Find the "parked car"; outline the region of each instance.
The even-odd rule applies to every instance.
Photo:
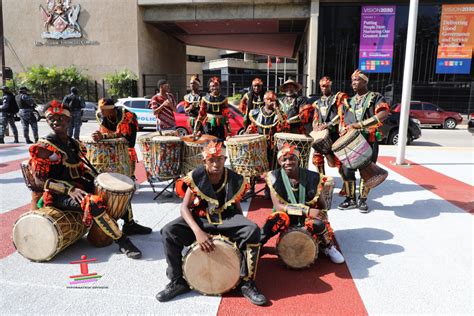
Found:
[[[471,113],[469,117],[470,118],[468,124],[468,130],[469,132],[474,134],[474,113]]]
[[[385,144],[394,145],[398,145],[399,133],[400,117],[400,113],[396,112],[392,112],[386,119],[383,123],[383,125],[380,129],[383,135],[381,143]],[[421,138],[421,126],[419,120],[410,116],[409,118],[407,136],[407,143],[410,144],[416,139]]]
[[[83,108],[82,118],[82,122],[87,122],[88,120],[95,121],[96,119],[96,112],[98,108],[98,107],[97,103],[88,101],[86,101],[85,104],[86,105],[84,109]]]
[[[156,128],[156,119],[149,107],[149,103],[151,99],[145,98],[140,98],[127,98],[119,99],[116,103],[117,106],[122,106],[130,111],[136,113],[140,129],[148,127]],[[184,105],[182,101],[177,105],[177,109],[174,114],[176,122],[176,128],[180,136],[184,136],[192,133],[193,132],[188,125],[188,118],[184,111]],[[230,112],[230,124],[232,132],[231,135],[235,135],[242,132],[244,130],[243,121],[243,115],[237,109],[230,105],[231,114]]]
[[[89,120],[95,121],[96,119],[96,112],[98,107],[96,102],[85,101],[86,106],[83,110],[82,122],[86,122]],[[43,118],[45,118],[45,109],[46,105],[44,104],[37,104],[35,110],[34,109],[34,114],[37,120],[38,121],[39,121]]]
[[[440,126],[440,127],[448,129],[454,129],[457,125],[461,123],[463,119],[460,113],[448,111],[445,111],[439,107],[431,103],[418,101],[410,101],[410,115],[419,120],[422,125]],[[393,112],[401,112],[401,104],[399,103],[394,107]]]

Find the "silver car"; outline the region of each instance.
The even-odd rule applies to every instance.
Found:
[[[83,122],[87,122],[89,120],[95,121],[96,119],[96,113],[98,106],[96,102],[92,102],[86,101],[85,104],[85,108],[81,111],[83,111],[82,116],[82,120]],[[45,117],[44,113],[46,105],[40,104],[38,104],[35,109],[34,113],[36,118],[38,122],[40,119]]]

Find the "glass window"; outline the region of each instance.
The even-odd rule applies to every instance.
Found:
[[[412,110],[421,110],[422,108],[421,109],[421,104],[419,103],[411,103],[410,108]]]
[[[432,104],[428,103],[424,103],[423,106],[423,110],[428,111],[437,111],[437,107]]]
[[[139,100],[137,101],[133,101],[132,104],[132,108],[143,109],[148,109],[148,104],[149,102],[145,100]]]
[[[129,107],[130,105],[130,101],[125,101],[123,104],[124,106]]]

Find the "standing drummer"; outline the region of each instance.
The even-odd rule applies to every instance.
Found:
[[[332,82],[328,76],[323,76],[319,82],[322,96],[312,104],[314,109],[313,122],[313,131],[319,131],[327,129],[329,131],[329,135],[332,142],[335,142],[339,137],[340,116],[339,113],[341,106],[347,101],[348,97],[346,93],[342,92],[333,93],[331,88],[332,86]],[[325,174],[324,155],[325,154],[315,151],[314,152],[312,161],[320,174]],[[342,175],[341,163],[334,155],[330,155],[329,160],[330,165],[336,164]]]
[[[98,110],[96,114],[96,118],[100,125],[99,130],[93,133],[92,136],[93,140],[97,142],[103,139],[124,138],[128,141],[128,152],[130,157],[131,169],[131,176],[135,183],[136,188],[139,186],[135,174],[136,161],[138,161],[135,146],[138,128],[138,122],[135,114],[122,107],[120,108],[115,106],[113,99],[100,99],[98,103]],[[151,228],[145,227],[136,223],[133,219],[131,204],[129,204],[127,211],[122,218],[124,220],[123,231],[130,235],[135,234],[149,234],[152,232]]]
[[[311,130],[311,118],[313,109],[311,105],[307,103],[307,98],[303,96],[299,96],[298,93],[302,87],[299,83],[290,78],[283,83],[279,88],[281,92],[286,94],[278,100],[280,109],[287,117],[287,122],[290,128],[290,133],[303,134],[308,134]]]
[[[272,91],[267,91],[264,95],[264,106],[253,109],[248,116],[250,124],[247,128],[246,133],[251,134],[257,133],[266,137],[267,141],[267,159],[272,169],[274,165],[273,160],[274,155],[274,141],[273,137],[275,133],[288,131],[289,127],[286,121],[286,115],[281,113],[277,105],[277,95]],[[255,183],[252,180],[252,186],[250,190],[251,194],[254,190]],[[265,191],[265,196],[269,199],[269,192],[267,187]]]
[[[71,118],[71,112],[68,106],[59,103],[54,100],[45,111],[47,123],[54,132],[41,139],[35,144],[31,145],[29,150],[30,156],[29,164],[36,182],[44,186],[44,192],[39,202],[40,207],[52,206],[64,211],[71,211],[83,214],[83,221],[86,226],[91,226],[93,222],[108,236],[112,238],[119,246],[120,251],[130,258],[137,259],[141,257],[141,252],[127,237],[126,230],[120,231],[117,222],[107,214],[107,206],[100,196],[94,194],[94,172],[85,165],[80,156],[80,152],[86,151],[80,142],[68,136],[68,129]]]
[[[264,98],[263,83],[260,78],[255,78],[252,82],[252,89],[247,93],[243,96],[239,104],[239,109],[244,115],[244,121],[243,121],[245,130],[251,123],[249,115],[252,110],[260,108],[264,103]]]
[[[259,292],[254,281],[256,274],[259,257],[260,245],[260,236],[258,226],[243,216],[240,201],[247,188],[247,184],[243,177],[224,166],[226,158],[222,150],[222,142],[209,142],[203,152],[203,165],[198,167],[176,183],[176,190],[179,196],[184,197],[180,211],[182,216],[167,224],[161,231],[163,245],[168,266],[166,273],[171,282],[160,292],[155,296],[159,302],[165,302],[191,290],[183,277],[182,264],[182,251],[185,246],[189,246],[196,241],[204,252],[212,252],[215,247],[212,240],[212,235],[221,234],[235,242],[242,255],[240,275],[242,279],[240,288],[243,295],[255,305],[264,305],[267,301],[264,295]]]
[[[184,96],[184,109],[186,114],[189,118],[188,123],[191,129],[191,130],[195,131],[194,130],[199,112],[200,105],[202,94],[199,89],[201,83],[198,74],[191,76],[189,84],[192,91]]]
[[[387,118],[390,113],[390,108],[381,93],[369,91],[367,87],[369,79],[366,74],[357,69],[351,76],[353,89],[355,94],[350,100],[349,104],[345,103],[341,112],[344,129],[341,134],[343,136],[348,129],[355,129],[359,130],[368,142],[372,149],[372,156],[371,161],[376,163],[378,156],[378,142],[382,139],[382,135],[379,129],[383,124],[382,122]],[[365,186],[363,178],[360,180],[359,189],[359,199],[358,203],[356,202],[355,183],[355,170],[347,168],[343,165],[344,181],[344,186],[347,198],[337,207],[342,210],[351,209],[358,207],[361,213],[368,213],[367,199],[370,189]]]
[[[220,89],[221,83],[219,77],[211,77],[208,83],[209,91],[201,100],[200,108],[197,121],[194,130],[195,135],[203,128],[205,134],[216,136],[219,140],[224,140],[231,131],[228,115],[229,115],[228,102],[226,97],[221,94]]]
[[[272,237],[286,230],[290,227],[303,227],[322,245],[324,253],[335,263],[344,263],[344,258],[334,245],[333,238],[333,231],[327,219],[327,209],[322,209],[318,204],[318,199],[321,193],[325,183],[329,178],[318,173],[299,167],[299,160],[300,154],[296,147],[285,143],[278,153],[277,158],[281,168],[272,171],[268,173],[266,179],[270,192],[274,211],[267,219],[261,231],[261,244],[262,246]]]

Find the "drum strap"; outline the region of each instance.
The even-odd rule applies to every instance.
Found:
[[[291,204],[305,204],[306,190],[305,186],[303,184],[305,181],[306,175],[303,169],[301,168],[300,167],[299,196],[299,202],[296,201],[296,198],[292,190],[289,178],[283,169],[280,169],[283,182],[284,185],[286,190],[287,195],[290,200]]]

